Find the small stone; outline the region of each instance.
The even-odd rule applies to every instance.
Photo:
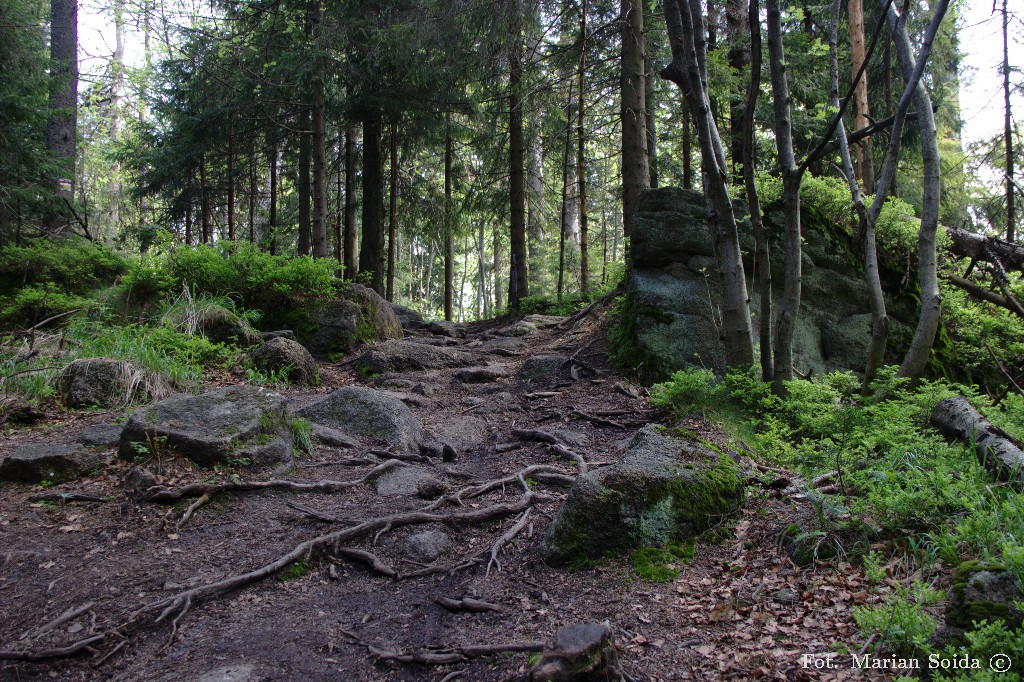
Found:
[[[275,331],[260,332],[259,336],[260,340],[265,343],[276,338],[283,338],[292,341],[297,341],[295,333],[291,330],[277,330]]]
[[[449,491],[449,486],[443,481],[435,477],[429,477],[418,480],[417,487],[417,494],[421,499],[433,500],[445,494]]]
[[[298,415],[316,423],[341,429],[352,434],[380,440],[407,453],[417,453],[423,436],[419,421],[402,401],[392,393],[358,386],[348,386],[334,391],[323,398],[298,410]]]
[[[140,496],[154,486],[158,485],[158,480],[156,476],[143,466],[134,466],[125,475],[122,480],[122,484],[126,492],[135,496]]]
[[[799,595],[794,590],[787,588],[783,588],[773,593],[773,600],[778,603],[782,604],[791,605],[798,603],[800,599]]]
[[[503,367],[495,365],[489,365],[485,366],[477,366],[469,367],[457,370],[454,374],[454,378],[461,383],[489,383],[508,376],[508,371]]]
[[[991,622],[997,619],[1003,620],[1009,629],[1019,628],[1024,622],[1024,615],[1015,604],[1024,600],[1024,592],[1013,573],[997,562],[974,561],[962,562],[954,576],[951,588],[951,599],[946,614],[946,624],[965,629],[973,629],[973,623],[985,620]]]
[[[437,389],[435,385],[419,382],[412,387],[412,392],[427,397],[433,396]]]
[[[465,329],[461,326],[449,321],[433,321],[427,324],[427,330],[436,335],[452,338],[464,338],[466,334]]]
[[[320,424],[312,424],[311,432],[314,439],[323,444],[331,447],[350,448],[358,447],[360,443],[350,436],[336,429]]]
[[[42,410],[23,399],[16,397],[0,398],[0,423],[8,422],[18,424],[32,424],[42,419],[46,415]]]
[[[403,543],[403,551],[410,558],[417,561],[430,562],[436,559],[450,549],[452,542],[449,535],[441,531],[429,530],[410,534]]]
[[[621,682],[624,678],[618,667],[618,655],[611,629],[608,625],[590,623],[566,626],[559,629],[553,640],[546,644],[540,660],[529,670],[529,682]]]

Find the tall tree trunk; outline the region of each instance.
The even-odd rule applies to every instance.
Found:
[[[662,76],[680,85],[689,103],[697,129],[703,159],[706,197],[713,212],[709,217],[709,226],[714,226],[713,235],[721,284],[722,326],[726,362],[729,366],[744,367],[753,363],[753,344],[747,290],[740,250],[737,225],[727,185],[726,165],[720,137],[712,115],[708,91],[706,64],[707,56],[702,14],[699,0],[667,0],[665,5],[669,36],[672,46],[673,62],[662,72]]]
[[[202,239],[202,244],[210,244],[212,240],[212,221],[210,195],[210,189],[207,178],[205,158],[200,158],[200,181],[201,203]]]
[[[312,5],[312,25],[311,29],[314,41],[314,48],[317,52],[314,58],[314,76],[312,84],[311,109],[312,125],[312,154],[313,172],[311,250],[313,258],[325,258],[329,256],[327,230],[327,198],[328,186],[326,148],[327,144],[326,135],[324,90],[326,77],[326,59],[321,53],[322,48],[319,44],[322,30],[323,7],[320,0],[313,0]]]
[[[389,302],[394,300],[394,286],[396,262],[398,178],[399,174],[398,163],[397,124],[392,123],[390,127],[390,172],[388,234],[387,261],[386,298]]]
[[[577,124],[577,141],[578,145],[577,160],[577,175],[579,202],[580,234],[580,291],[586,293],[589,288],[588,220],[584,118],[585,114],[585,85],[586,51],[587,46],[586,31],[587,0],[582,0],[581,7],[580,39],[581,47],[579,62],[578,81],[578,98],[579,102]]]
[[[234,170],[235,158],[234,135],[233,124],[229,124],[228,137],[227,166],[227,209],[228,239],[232,242],[236,241],[235,222],[235,174]]]
[[[752,46],[747,43],[749,26],[747,0],[726,0],[725,8],[726,20],[726,32],[728,44],[728,61],[731,70],[735,71],[738,83],[742,85],[742,77],[745,69],[751,64]],[[743,183],[745,175],[737,166],[742,162],[746,134],[744,98],[738,92],[730,101],[730,149],[733,168],[733,176],[737,185]]]
[[[623,222],[627,235],[631,234],[632,224],[639,196],[643,190],[651,186],[651,173],[648,156],[648,146],[651,142],[648,138],[644,31],[643,0],[621,0],[622,44],[620,66],[620,86],[622,151],[621,164],[623,197],[622,202]]]
[[[357,236],[356,221],[357,217],[356,186],[356,127],[353,123],[347,127],[345,133],[345,203],[344,226],[344,278],[352,281],[358,272],[357,259]]]
[[[761,34],[759,0],[750,0],[749,10],[746,14],[751,39],[750,54],[750,78],[746,102],[742,109],[743,126],[742,155],[742,172],[749,206],[751,223],[755,241],[755,267],[758,288],[760,313],[758,327],[760,363],[763,381],[771,381],[774,375],[772,345],[772,298],[769,244],[768,235],[764,228],[762,214],[755,179],[755,159],[756,155],[754,115],[761,82]]]
[[[793,375],[793,337],[800,304],[802,265],[800,210],[800,190],[801,174],[796,164],[793,146],[790,98],[782,37],[780,0],[767,0],[768,41],[772,90],[774,99],[775,137],[783,181],[783,204],[785,219],[785,284],[775,329],[773,390],[778,396],[785,393],[784,382],[791,380]]]
[[[569,228],[570,186],[569,175],[572,135],[571,124],[573,91],[571,82],[566,105],[566,126],[562,170],[562,190],[560,220],[559,251],[557,286],[556,290],[557,300],[561,301],[564,291],[566,244],[568,238]]]
[[[279,153],[276,139],[270,143],[269,154],[269,198],[268,221],[266,229],[266,236],[269,240],[269,250],[272,255],[277,255],[277,219],[278,185]]]
[[[1003,57],[1002,69],[1003,75],[1004,110],[1005,181],[1006,206],[1007,210],[1006,238],[1007,242],[1015,242],[1016,214],[1014,180],[1014,158],[1010,78],[1011,68],[1009,64],[1008,47],[1008,24],[1009,18],[1007,0],[1003,0],[1002,7],[1002,23]]]
[[[362,241],[359,259],[359,271],[371,273],[370,278],[371,289],[384,296],[384,193],[383,189],[384,179],[381,143],[382,131],[382,119],[375,117],[371,117],[363,122],[363,188]]]
[[[527,242],[525,218],[526,208],[524,149],[522,77],[522,15],[521,0],[512,0],[510,10],[512,15],[510,28],[511,46],[509,61],[510,82],[509,87],[510,165],[510,237],[511,243],[510,266],[510,276],[508,294],[510,310],[519,311],[520,299],[529,295],[528,287]]]
[[[344,134],[339,126],[337,157],[336,190],[335,205],[336,203],[335,224],[334,228],[335,234],[336,255],[339,267],[339,274],[344,277],[344,229],[343,231],[345,209],[344,196],[345,143]]]
[[[493,276],[494,306],[495,310],[502,310],[505,306],[506,302],[505,291],[503,287],[504,255],[504,246],[501,240],[498,230],[494,228],[493,233]]]
[[[124,0],[115,0],[113,7],[115,31],[115,48],[110,62],[111,78],[110,123],[110,142],[115,149],[120,144],[123,125],[123,102],[125,93],[124,40],[124,19],[125,5]],[[111,180],[109,186],[109,202],[108,227],[113,229],[113,234],[117,234],[120,222],[120,208],[123,197],[120,162],[114,158],[111,167]]]
[[[682,141],[683,185],[684,189],[692,189],[692,147],[690,107],[685,96],[682,99],[680,109],[680,118],[682,122]]]
[[[257,179],[256,156],[255,150],[251,150],[249,157],[249,176],[248,201],[248,212],[249,240],[251,244],[256,244],[256,216],[257,194]]]
[[[546,272],[543,261],[545,233],[544,196],[544,164],[543,141],[539,125],[533,127],[529,142],[529,148],[527,214],[529,262],[529,275],[534,278],[534,283],[543,286],[545,282]]]
[[[77,89],[79,72],[77,58],[78,35],[77,30],[77,0],[51,0],[50,45],[49,114],[46,131],[46,148],[55,162],[59,197],[70,204],[74,198],[75,165],[77,148]],[[61,207],[48,221],[47,228],[58,237],[70,233],[69,208]]]
[[[890,6],[886,17],[892,34],[898,61],[905,80],[910,84],[917,80],[914,97],[922,149],[922,208],[917,250],[921,308],[918,324],[910,346],[896,375],[900,377],[917,378],[927,365],[940,321],[941,299],[937,277],[936,235],[938,226],[941,185],[941,169],[936,128],[931,99],[920,78],[938,27],[948,10],[949,0],[937,0],[933,17],[915,66],[910,40],[896,10]]]
[[[193,174],[190,170],[186,180],[185,201],[185,229],[184,242],[186,246],[191,246],[193,235],[193,189],[194,179]]]
[[[445,320],[449,321],[453,319],[455,252],[454,245],[454,225],[452,199],[452,178],[453,148],[449,122],[449,126],[446,130],[444,165],[444,190],[445,196],[443,229],[444,233],[444,310]]]
[[[299,125],[300,129],[298,175],[298,199],[299,203],[298,212],[299,228],[297,250],[298,255],[310,255],[311,248],[311,217],[310,213],[311,187],[310,177],[311,165],[311,138],[310,133],[311,121],[310,108],[304,106],[300,115]]]
[[[852,79],[856,78],[866,58],[863,0],[848,0]],[[857,146],[856,156],[858,173],[864,193],[870,194],[874,192],[874,171],[870,137],[866,137]],[[866,70],[856,84],[854,99],[854,129],[858,130],[871,124],[868,96],[868,80]]]

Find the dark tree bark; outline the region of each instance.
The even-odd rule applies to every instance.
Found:
[[[454,221],[452,213],[452,174],[453,152],[450,128],[446,130],[444,165],[444,191],[445,195],[444,216],[444,310],[445,320],[452,321],[454,312],[454,263],[455,259],[454,236]]]
[[[725,9],[729,67],[736,72],[738,83],[742,83],[742,75],[751,62],[753,45],[747,43],[747,37],[753,35],[749,33],[748,9],[747,0],[726,0]],[[743,97],[737,92],[730,102],[730,149],[733,166],[733,176],[737,184],[745,182],[745,173],[737,169],[744,157],[743,152],[746,134],[745,113],[746,107]],[[748,99],[750,94],[748,89]]]
[[[581,7],[580,39],[581,47],[578,74],[578,97],[577,138],[578,147],[577,158],[577,175],[579,206],[580,246],[580,292],[586,292],[589,288],[588,220],[587,199],[586,165],[584,120],[586,107],[585,88],[586,52],[587,45],[586,32],[587,0],[582,0]]]
[[[59,194],[69,205],[74,196],[75,165],[77,148],[77,89],[79,72],[77,58],[78,37],[77,26],[77,0],[51,0],[50,41],[49,114],[46,131],[46,148],[55,161]],[[56,235],[65,235],[71,232],[68,207],[63,207],[49,219],[47,227]]]
[[[767,0],[768,41],[772,90],[774,99],[775,137],[783,183],[783,203],[785,218],[785,283],[775,328],[773,391],[780,396],[785,392],[784,382],[793,378],[793,335],[800,304],[802,268],[800,209],[800,191],[801,173],[796,163],[793,147],[790,98],[782,38],[781,11],[779,0]]]
[[[211,243],[212,231],[212,218],[210,196],[210,190],[206,170],[205,158],[200,158],[200,190],[202,233],[202,243],[207,244]]]
[[[390,127],[390,176],[389,199],[388,234],[387,258],[386,301],[394,301],[394,286],[396,262],[397,222],[398,178],[399,175],[398,162],[397,127],[393,122]]]
[[[382,122],[380,118],[371,117],[363,122],[363,188],[362,241],[359,259],[359,273],[370,273],[370,286],[380,295],[385,295],[384,280],[384,179],[381,143],[382,131]]]
[[[848,6],[852,79],[856,78],[866,58],[866,48],[864,22],[863,0],[848,0]],[[874,192],[875,180],[870,136],[858,143],[856,153],[858,176],[865,193],[870,194]],[[868,97],[868,81],[866,71],[857,82],[855,88],[854,105],[854,129],[861,129],[871,124]]]
[[[565,260],[565,250],[569,226],[569,175],[572,132],[569,123],[571,119],[573,91],[571,83],[570,85],[566,107],[566,125],[562,169],[562,191],[560,217],[559,253],[557,283],[556,292],[557,300],[562,300],[564,290]]]
[[[352,281],[358,272],[357,259],[357,235],[356,222],[357,218],[356,185],[356,127],[354,124],[347,127],[345,133],[345,203],[344,226],[344,278]]]
[[[709,220],[715,245],[719,274],[721,280],[722,329],[727,365],[745,367],[753,364],[753,344],[747,290],[739,243],[737,224],[727,184],[726,164],[721,141],[712,114],[708,91],[706,65],[707,55],[700,0],[667,0],[665,6],[669,38],[672,45],[673,62],[662,72],[662,76],[678,84],[687,98],[697,128],[704,168],[705,192],[709,205]]]
[[[233,242],[236,241],[235,218],[235,157],[234,134],[233,124],[229,124],[228,137],[227,164],[227,209],[228,239]]]
[[[683,187],[686,189],[692,189],[692,152],[691,119],[689,105],[685,97],[681,100],[680,115],[682,131],[682,141]]]
[[[299,205],[298,212],[299,228],[297,250],[298,255],[310,255],[311,249],[311,214],[310,210],[311,192],[311,162],[312,148],[310,132],[311,122],[310,108],[303,107],[299,122],[300,132],[297,188]]]
[[[327,232],[327,193],[328,183],[327,172],[325,120],[323,83],[320,77],[314,83],[312,102],[312,159],[313,163],[312,186],[312,257],[317,258],[325,258],[329,256]],[[321,72],[320,66],[317,74]]]
[[[621,81],[620,86],[622,150],[621,164],[623,197],[622,202],[623,224],[627,236],[631,234],[632,223],[640,193],[651,185],[651,171],[648,165],[648,145],[652,142],[648,139],[645,58],[643,0],[621,0],[622,45],[620,67]]]
[[[1007,242],[999,238],[975,234],[959,228],[946,227],[945,229],[951,240],[950,251],[959,257],[988,262],[998,259],[1005,269],[1024,273],[1024,244]]]
[[[527,238],[526,229],[525,155],[523,126],[522,63],[522,15],[521,0],[513,0],[510,4],[511,19],[510,32],[511,45],[509,62],[510,190],[510,238],[511,242],[509,287],[508,292],[509,308],[518,312],[521,298],[528,296]]]
[[[269,154],[269,199],[268,222],[266,230],[269,243],[269,250],[272,255],[277,255],[277,209],[279,180],[278,176],[279,154],[276,139],[270,143]]]

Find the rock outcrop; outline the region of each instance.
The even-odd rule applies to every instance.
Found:
[[[165,450],[187,457],[199,465],[210,467],[216,464],[231,464],[263,466],[291,462],[293,448],[289,412],[285,400],[281,395],[262,388],[247,386],[230,386],[198,395],[178,395],[148,406],[132,415],[122,431],[119,450],[120,457],[127,460]]]
[[[12,452],[0,458],[0,481],[8,481],[28,483],[39,483],[45,481],[56,483],[77,479],[100,467],[105,460],[98,454],[85,448],[80,444],[30,444],[21,446]]]
[[[451,349],[403,340],[393,340],[376,344],[364,351],[357,361],[356,367],[362,376],[372,376],[389,372],[397,372],[460,367],[470,366],[479,362],[479,357],[473,354]]]
[[[97,357],[75,360],[62,369],[56,380],[57,392],[68,407],[85,407],[90,406],[113,407],[149,397],[152,392],[157,398],[167,390],[162,381],[155,379],[139,368],[127,362],[110,358]]]
[[[373,290],[357,284],[348,284],[338,298],[314,303],[304,313],[304,318],[296,327],[299,339],[312,354],[324,356],[341,356],[352,352],[361,345],[388,339],[396,339],[402,336],[402,326],[390,304]]]
[[[727,456],[711,449],[684,433],[650,424],[636,433],[623,456],[617,463],[579,476],[543,540],[542,553],[548,562],[557,565],[599,558],[610,552],[614,553],[686,539],[703,531],[737,509],[744,496],[744,484],[737,465]]]
[[[419,421],[407,406],[392,393],[358,386],[348,386],[334,391],[323,398],[300,409],[297,415],[313,422],[342,430],[350,434],[377,439],[403,452],[417,453],[422,436],[422,429]]]

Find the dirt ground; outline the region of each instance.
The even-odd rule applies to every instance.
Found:
[[[539,558],[538,545],[565,494],[565,487],[536,486],[553,498],[534,507],[529,525],[502,551],[500,571],[482,561],[456,571],[396,580],[339,555],[317,553],[297,568],[191,604],[176,626],[137,610],[179,592],[268,564],[301,542],[350,524],[426,506],[418,497],[380,497],[369,483],[333,495],[267,491],[218,495],[178,529],[187,501],[167,506],[132,500],[120,483],[130,464],[117,462],[95,477],[51,487],[6,484],[0,487],[0,651],[38,651],[63,647],[95,635],[104,635],[80,655],[38,662],[0,661],[0,679],[253,681],[258,680],[510,680],[529,668],[529,653],[502,653],[444,665],[422,665],[389,661],[387,653],[435,651],[466,645],[544,642],[563,624],[607,621],[614,630],[624,670],[637,681],[744,679],[882,679],[883,674],[848,669],[850,655],[866,645],[853,622],[853,605],[880,602],[885,586],[871,588],[861,569],[840,561],[799,570],[781,549],[780,532],[809,510],[800,500],[773,498],[763,486],[752,482],[742,511],[697,543],[695,557],[671,583],[641,582],[626,556],[576,571],[547,567]],[[436,387],[415,411],[427,430],[468,414],[487,422],[482,445],[462,451],[453,464],[433,463],[437,476],[456,488],[505,476],[532,464],[552,464],[572,473],[572,466],[542,443],[515,438],[512,429],[565,429],[579,436],[573,449],[591,463],[614,462],[639,426],[663,418],[610,367],[600,318],[589,318],[575,329],[549,328],[524,337],[528,349],[512,357],[486,356],[510,371],[510,377],[482,385],[453,381],[451,370],[406,373],[404,377]],[[374,466],[362,452],[318,446],[280,477],[295,481],[357,480]],[[43,424],[5,436],[0,453],[26,442],[71,442],[82,428],[123,416],[97,412],[54,415]],[[517,520],[509,516],[480,524],[447,526],[452,548],[435,563],[449,567],[489,549]],[[531,353],[576,353],[586,371],[554,375],[539,383],[524,384],[514,374]],[[371,552],[401,573],[422,568],[402,561],[400,540],[425,528],[412,524],[343,545]],[[324,365],[322,387],[284,392],[297,405],[358,380],[350,364]],[[210,478],[212,474],[171,458],[159,464],[168,487]],[[435,603],[434,598],[467,596],[498,605],[501,612],[451,613]],[[513,483],[466,502],[469,509],[518,500],[524,491]],[[31,502],[30,495],[70,491],[108,498],[100,502]],[[728,439],[713,425],[695,417],[687,427],[728,446]],[[801,655],[836,653],[834,669],[818,670]],[[81,613],[40,635],[38,629],[72,608]],[[488,325],[479,325],[459,345],[471,350]],[[610,415],[605,424],[578,418],[579,412]],[[272,475],[221,471],[216,479]],[[241,381],[241,376],[224,375],[218,382]],[[317,520],[307,510],[338,521]]]

